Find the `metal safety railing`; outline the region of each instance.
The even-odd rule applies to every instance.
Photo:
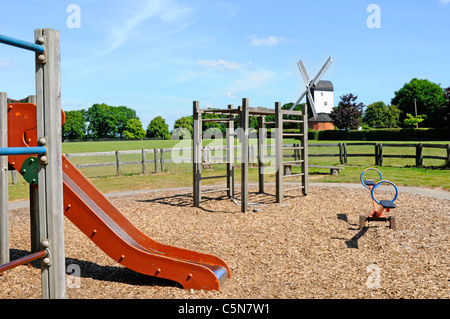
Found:
[[[24,264],[30,263],[38,259],[44,258],[49,255],[49,251],[47,249],[40,251],[18,259],[2,265],[0,265],[0,273]]]
[[[0,34],[0,43],[2,43],[13,46],[32,51],[39,53],[40,53],[44,52],[45,48],[43,45],[33,43],[25,41],[11,37]]]
[[[47,152],[46,147],[42,146],[37,146],[35,147],[0,147],[0,156],[22,155],[32,155],[36,154],[41,155],[45,154]]]

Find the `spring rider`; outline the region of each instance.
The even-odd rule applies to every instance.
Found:
[[[398,196],[398,189],[396,185],[390,181],[383,179],[382,173],[378,170],[374,168],[367,168],[361,173],[360,180],[364,187],[370,190],[371,198],[373,205],[373,211],[368,216],[364,215],[360,215],[359,222],[359,228],[361,229],[365,227],[366,222],[371,221],[382,221],[386,222],[389,221],[389,227],[394,230],[396,229],[396,220],[395,216],[387,216],[383,213],[389,213],[391,209],[395,209],[397,207],[394,203]],[[378,201],[375,197],[374,192],[381,184],[389,184],[393,186],[395,190],[395,197],[391,200],[382,200]],[[380,179],[377,183],[373,180],[363,180],[364,174],[370,170],[375,170],[379,175]]]

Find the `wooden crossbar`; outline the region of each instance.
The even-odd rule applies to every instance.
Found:
[[[228,175],[221,175],[219,176],[213,176],[205,177],[201,177],[201,180],[215,179],[224,178],[228,177]]]
[[[212,193],[213,193],[225,191],[227,191],[230,189],[228,188],[223,188],[225,189],[221,189],[209,190],[200,192],[203,194]]]

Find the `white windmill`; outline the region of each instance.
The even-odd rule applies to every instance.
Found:
[[[311,110],[313,119],[318,117],[315,105],[313,96],[311,92],[318,83],[325,73],[333,61],[334,60],[330,57],[320,71],[313,80],[310,80],[309,76],[303,63],[301,59],[298,63],[298,66],[302,75],[306,88],[305,90],[290,110],[292,110],[298,105],[306,95],[307,107]]]

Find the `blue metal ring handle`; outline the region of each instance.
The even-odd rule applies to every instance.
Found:
[[[383,178],[382,174],[378,169],[374,168],[368,168],[366,169],[362,172],[360,176],[360,180],[364,187],[369,188],[364,182],[363,179],[363,177],[366,172],[370,170],[374,170],[378,173],[380,177],[380,181],[384,179]],[[378,187],[379,186],[374,186],[374,188]]]
[[[373,200],[378,204],[380,204],[380,202],[379,201],[375,199],[374,194],[374,190],[383,183],[391,184],[395,189],[395,193],[396,191],[394,198],[392,199],[392,203],[393,201],[394,203],[398,196],[398,189],[396,185],[392,182],[387,180],[382,180],[377,183],[376,184],[372,189],[371,194]]]

